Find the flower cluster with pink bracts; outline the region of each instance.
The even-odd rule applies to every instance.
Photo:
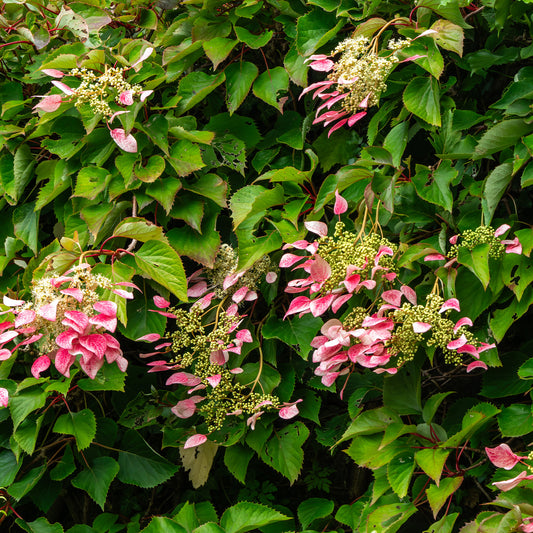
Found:
[[[533,480],[533,468],[527,461],[533,460],[533,452],[526,456],[520,456],[514,453],[507,444],[503,443],[494,448],[485,447],[485,451],[487,456],[494,466],[507,470],[511,470],[519,463],[523,464],[528,469],[521,472],[513,478],[503,481],[493,482],[493,485],[502,491],[506,492],[518,486],[523,481],[528,481]],[[533,516],[525,517],[520,525],[520,531],[527,533],[533,533]],[[532,473],[528,475],[528,471]]]
[[[473,230],[467,230],[463,233],[452,236],[449,241],[452,246],[446,256],[436,251],[425,256],[424,261],[446,261],[444,267],[449,268],[456,264],[459,251],[462,248],[470,250],[474,249],[477,245],[484,244],[489,245],[488,256],[496,259],[501,257],[505,254],[522,254],[522,246],[518,238],[510,239],[500,239],[512,227],[508,224],[504,224],[495,229],[489,226],[481,226]]]
[[[433,292],[427,295],[425,305],[418,305],[416,292],[407,285],[399,283],[395,258],[396,246],[374,232],[365,235],[362,228],[358,234],[346,231],[343,223],[337,222],[334,236],[328,236],[327,226],[322,221],[305,222],[308,230],[320,236],[314,241],[301,240],[284,246],[306,254],[286,252],[280,260],[280,267],[304,271],[306,275],[289,281],[285,290],[289,294],[309,294],[293,297],[284,316],[312,314],[315,318],[331,311],[335,316],[347,303],[352,302],[351,310],[343,315],[342,321],[334,317],[326,321],[311,344],[314,349],[312,360],[318,365],[314,371],[328,387],[340,376],[350,374],[357,367],[369,368],[378,373],[396,373],[401,365],[412,359],[420,346],[441,348],[446,363],[462,365],[464,355],[475,359],[466,366],[467,373],[476,368],[488,368],[480,358],[480,353],[496,346],[476,340],[467,328],[474,323],[466,316],[452,322],[448,317],[451,311],[460,312],[459,302],[455,297],[445,300]],[[337,192],[334,213],[340,214],[348,210],[345,202]]]
[[[83,264],[57,277],[45,277],[35,283],[32,291],[34,300],[29,302],[4,296],[3,303],[6,308],[1,314],[14,317],[0,323],[0,361],[6,360],[14,356],[18,350],[28,349],[30,345],[41,354],[32,364],[31,371],[33,377],[40,378],[42,373],[48,370],[52,362],[60,374],[69,377],[72,365],[76,363],[86,375],[93,379],[104,363],[116,363],[119,369],[124,372],[128,364],[116,338],[112,336],[117,326],[117,306],[115,302],[107,300],[101,300],[97,289],[107,289],[121,297],[130,299],[134,296],[122,286],[137,288],[134,284],[127,282],[113,283],[103,276],[92,273],[88,264]],[[0,392],[0,405],[7,405],[9,395],[3,388]],[[15,343],[13,347],[9,348],[9,343]]]
[[[208,433],[196,433],[186,440],[184,448],[197,446],[205,442],[209,433],[218,430],[229,420],[242,415],[247,415],[246,425],[253,430],[258,419],[267,411],[277,411],[280,418],[289,419],[298,415],[297,401],[281,403],[275,395],[261,391],[260,373],[252,383],[241,383],[238,378],[244,369],[232,362],[233,356],[242,361],[241,352],[244,346],[255,341],[249,329],[241,327],[246,315],[241,313],[238,307],[256,300],[257,294],[248,285],[242,284],[243,280],[255,285],[254,275],[247,272],[227,272],[222,281],[222,287],[217,287],[210,283],[213,278],[203,269],[190,276],[188,296],[196,300],[187,308],[170,308],[170,303],[159,296],[153,299],[157,309],[153,311],[176,320],[176,329],[166,334],[164,340],[157,334],[149,334],[138,339],[151,342],[161,341],[153,352],[140,355],[145,357],[168,355],[172,357],[149,362],[150,372],[172,371],[166,382],[167,386],[177,385],[186,389],[181,395],[185,397],[172,406],[171,411],[176,417],[184,419],[200,414],[207,426]],[[269,282],[276,280],[272,272],[262,272]],[[216,289],[222,289],[222,299],[218,298]]]
[[[124,72],[139,65],[152,54],[153,48],[147,48],[143,53],[140,58],[127,68],[106,68],[104,72],[97,75],[93,72],[84,68],[80,69],[76,68],[66,74],[56,69],[42,69],[43,74],[56,78],[51,83],[63,93],[47,95],[37,97],[43,99],[32,108],[47,113],[57,111],[63,102],[72,102],[78,107],[84,104],[88,104],[93,112],[104,116],[112,138],[122,150],[133,153],[137,152],[137,143],[133,135],[126,133],[124,129],[118,128],[111,129],[110,125],[117,116],[129,112],[121,108],[133,105],[138,95],[140,103],[144,101],[154,90],[144,90],[138,85],[132,85],[125,80],[123,76]],[[72,87],[58,80],[66,76],[80,78],[82,82],[76,87]],[[117,109],[111,107],[109,103],[110,89],[114,89],[115,93],[114,97],[115,103],[121,106]]]

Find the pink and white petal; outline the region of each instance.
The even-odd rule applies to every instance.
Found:
[[[462,317],[462,318],[458,320],[454,327],[453,332],[457,334],[458,329],[463,326],[473,326],[473,324],[472,320],[468,317]]]
[[[1,334],[0,335],[0,345],[4,346],[3,345],[17,337],[19,334],[19,332],[13,330],[9,331],[6,331]]]
[[[1,349],[0,350],[0,361],[4,361],[10,358],[12,354],[12,353],[10,350],[3,348]]]
[[[337,312],[343,304],[347,302],[352,296],[352,294],[346,294],[337,297],[331,306],[331,309],[333,313],[337,313]]]
[[[374,373],[378,374],[387,373],[391,375],[395,375],[398,371],[398,369],[394,367],[390,368],[384,368],[380,367],[373,370]]]
[[[7,295],[3,295],[3,304],[9,307],[16,307],[22,305],[27,302],[23,300],[19,300],[13,299],[7,296]]]
[[[164,309],[170,306],[170,302],[168,301],[164,298],[160,296],[157,295],[153,297],[154,304],[160,309]]]
[[[57,110],[61,106],[62,100],[62,95],[50,95],[42,97],[41,96],[42,100],[32,108],[35,110],[41,110],[45,112],[53,112]]]
[[[235,303],[239,303],[244,300],[245,297],[248,291],[248,286],[244,286],[240,288],[232,295],[232,299]]]
[[[74,90],[70,87],[64,83],[56,80],[52,80],[52,84],[58,88],[64,93],[68,95],[72,95],[74,94]]]
[[[178,316],[173,313],[165,311],[157,310],[150,310],[148,311],[156,313],[167,318],[176,319],[178,319]]]
[[[505,253],[522,254],[522,246],[520,242],[519,241],[518,237],[514,237],[516,238],[512,240],[506,240],[500,241],[503,243],[502,244],[506,245]]]
[[[477,360],[467,365],[467,370],[466,368],[467,374],[476,368],[482,368],[485,370],[487,370],[487,364],[482,361]]]
[[[145,90],[141,92],[140,97],[139,97],[141,102],[144,102],[148,96],[150,96],[153,92],[153,90]]]
[[[210,385],[214,388],[218,386],[221,380],[221,374],[215,374],[217,375],[210,376],[206,378],[206,379]]]
[[[316,89],[325,89],[329,87],[334,84],[334,82],[329,80],[325,80],[327,81],[321,81],[313,84],[304,89],[300,95],[299,98],[300,99],[307,93]]]
[[[26,325],[32,322],[33,322],[36,317],[36,313],[32,310],[28,309],[29,310],[24,310],[19,313],[16,317],[15,319],[14,326],[16,328]]]
[[[247,329],[241,329],[243,330],[239,330],[236,334],[236,338],[241,341],[244,342],[249,343],[253,342],[253,338],[249,330]]]
[[[459,348],[463,347],[467,343],[467,339],[465,335],[464,334],[459,337],[459,338],[449,342],[447,345],[447,349],[452,350],[456,350]]]
[[[334,206],[334,215],[338,215],[342,214],[348,210],[348,202],[339,194],[338,190],[335,190],[335,198],[336,198]]]
[[[314,317],[320,316],[327,311],[337,296],[334,294],[330,294],[325,296],[312,300],[310,304],[309,308]]]
[[[265,281],[270,284],[274,283],[277,279],[277,273],[272,271],[270,272],[268,272],[265,277]]]
[[[101,327],[112,333],[116,330],[117,324],[117,320],[116,316],[112,316],[108,315],[102,313],[94,316],[89,319],[90,323],[98,327]]]
[[[304,296],[298,296],[291,302],[287,311],[284,316],[284,319],[289,315],[297,313],[305,312],[309,311],[311,301],[308,297]]]
[[[134,137],[130,134],[126,134],[125,130],[121,128],[117,128],[110,131],[111,137],[120,148],[125,151],[131,153],[136,153],[138,148],[137,147],[137,143]]]
[[[191,386],[193,387],[202,383],[202,379],[192,374],[185,372],[178,372],[171,375],[167,380],[165,384],[167,385],[179,384],[187,386]]]
[[[321,257],[320,255],[316,255],[314,260],[311,262],[309,271],[311,279],[315,282],[319,283],[327,280],[331,275],[331,268],[328,262]]]
[[[496,237],[498,237],[502,235],[508,231],[511,227],[511,226],[507,224],[504,224],[500,226],[495,230],[494,235]]]
[[[428,323],[422,322],[414,322],[412,326],[415,333],[424,333],[431,329],[432,325]]]
[[[450,236],[449,243],[453,245],[457,244],[457,243],[459,236],[460,235],[455,235],[451,237]]]
[[[311,62],[310,67],[314,70],[320,72],[329,72],[334,68],[335,64],[334,62],[329,59],[320,59],[322,60],[318,60]]]
[[[129,113],[129,111],[125,110],[120,110],[115,112],[111,115],[111,116],[108,121],[108,124],[111,124],[116,117],[120,115]]]
[[[130,292],[122,289],[113,289],[112,292],[117,295],[125,299],[130,299],[130,300],[134,298],[133,293]]]
[[[89,378],[94,380],[98,372],[104,364],[104,359],[100,359],[96,357],[86,358],[82,357],[82,358],[79,362],[82,369],[86,374]]]
[[[342,119],[333,126],[332,126],[328,132],[328,139],[332,133],[340,128],[347,123],[348,119],[344,118],[345,119]],[[324,126],[325,126],[329,123],[325,123]]]
[[[187,292],[187,296],[193,298],[199,297],[205,294],[208,289],[208,287],[206,281],[199,281],[199,282],[190,287]]]
[[[241,272],[229,274],[226,276],[223,282],[223,290],[227,290],[230,287],[236,284],[239,279],[245,274],[245,271],[241,271]]]
[[[290,406],[281,408],[279,412],[279,417],[286,420],[291,419],[298,415],[299,411],[297,405],[292,405]]]
[[[39,379],[41,373],[45,371],[49,368],[51,363],[50,359],[46,354],[37,358],[32,365],[31,372],[34,378]]]
[[[192,399],[186,399],[180,401],[174,406],[170,409],[178,418],[185,419],[193,416],[197,409],[196,404]]]
[[[57,307],[59,303],[59,298],[50,303],[43,306],[37,310],[37,314],[38,314],[43,318],[51,322],[55,322],[57,315]]]
[[[105,301],[99,301],[94,304],[93,307],[98,313],[100,313],[111,316],[116,316],[117,312],[117,305],[114,301],[109,301],[103,300]]]
[[[447,258],[441,254],[437,253],[433,253],[435,254],[428,254],[428,255],[424,257],[424,261],[437,261],[444,260]]]
[[[61,333],[57,336],[55,341],[57,345],[61,348],[67,349],[68,350],[73,348],[73,342],[78,339],[79,333],[72,329],[67,330]]]
[[[68,378],[70,375],[69,371],[71,366],[76,359],[68,350],[61,348],[57,352],[54,359],[54,364],[56,368],[60,373]]]
[[[446,299],[438,313],[442,313],[446,311],[451,309],[459,312],[460,310],[460,306],[459,302],[456,298],[452,298],[447,300]]]
[[[186,449],[196,447],[206,442],[207,440],[207,436],[202,434],[195,434],[187,439],[184,445],[184,449]]]
[[[131,67],[135,67],[142,62],[148,58],[152,53],[154,49],[151,47],[147,47],[143,52],[139,58],[133,63],[132,63]]]
[[[65,288],[67,289],[60,290],[60,293],[70,296],[77,300],[77,301],[81,303],[83,299],[83,292],[78,288]]]
[[[42,69],[42,72],[48,76],[56,78],[60,78],[64,77],[65,74],[62,72],[56,69]]]
[[[407,300],[413,305],[417,305],[417,299],[416,292],[410,287],[406,285],[402,285],[400,289],[400,290]]]
[[[327,226],[324,222],[316,221],[305,221],[304,224],[307,230],[311,232],[319,235],[324,237],[327,236],[328,230]]]
[[[235,302],[234,304],[231,304],[226,311],[226,315],[231,316],[236,316],[238,313],[238,306]]]
[[[95,355],[100,359],[103,358],[107,348],[107,340],[103,335],[99,334],[91,334],[87,335],[83,335],[79,337],[79,341],[82,346],[87,350],[91,352]]]
[[[369,99],[372,94],[373,93],[368,93],[364,99],[359,103],[358,107],[363,108],[367,108],[368,106]]]
[[[482,342],[481,341],[481,345],[478,349],[477,347],[477,352],[478,354],[490,349],[496,348],[496,346],[494,343],[490,344]]]
[[[131,106],[134,102],[133,95],[133,91],[131,90],[128,90],[121,92],[119,96],[119,100],[122,105]]]
[[[160,339],[161,337],[161,335],[157,333],[150,333],[152,334],[147,334],[141,337],[136,339],[136,341],[141,341],[154,342]]]
[[[5,407],[9,406],[8,405],[9,398],[9,394],[8,390],[2,387],[0,387],[0,406]]]
[[[291,267],[291,266],[305,258],[301,256],[290,253],[286,253],[281,257],[279,265],[282,268],[286,268]]]
[[[361,282],[360,286],[362,286],[368,289],[368,290],[372,290],[374,289],[376,285],[376,281],[374,280],[366,280],[362,282]]]
[[[229,354],[227,350],[225,350],[219,349],[221,350],[216,350],[212,352],[211,352],[209,360],[211,364],[215,364],[221,366],[225,364],[228,360],[229,358]]]
[[[513,478],[508,480],[497,482],[491,483],[499,489],[505,492],[517,486],[520,482],[524,480],[533,478],[533,476],[528,476],[526,469]]]
[[[402,293],[400,290],[396,290],[392,290],[384,291],[381,296],[381,297],[385,302],[400,308],[401,302]]]
[[[347,123],[348,127],[351,127],[360,120],[365,117],[367,113],[368,112],[364,111],[363,112],[359,112],[349,117]]]

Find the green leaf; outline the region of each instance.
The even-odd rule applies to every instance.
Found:
[[[93,412],[89,409],[83,409],[82,411],[76,412],[71,412],[61,415],[54,424],[53,431],[59,433],[73,435],[76,441],[78,450],[82,450],[88,447],[93,440],[96,434],[96,420]]]
[[[375,409],[362,412],[350,425],[344,433],[340,442],[344,441],[359,435],[368,435],[383,432],[390,424],[401,421],[400,417],[393,411],[384,407]]]
[[[446,515],[437,522],[431,525],[424,533],[452,533],[453,527],[460,513],[457,512]]]
[[[299,505],[297,510],[298,518],[304,530],[308,528],[313,521],[318,518],[323,518],[328,516],[333,512],[334,506],[334,502],[324,498],[310,498],[305,500]]]
[[[150,240],[155,240],[167,243],[168,242],[163,233],[163,229],[160,227],[142,217],[129,217],[122,220],[113,232],[113,236],[118,237],[123,237],[137,240],[143,242]]]
[[[162,285],[183,301],[187,301],[187,283],[182,263],[180,258],[176,251],[167,244],[159,241],[149,240],[135,253],[135,261],[140,270]]]
[[[5,450],[0,451],[0,470],[2,473],[2,484],[7,487],[12,484],[19,470],[22,465],[22,462],[18,464],[15,456],[11,450],[7,450],[3,449]]]
[[[503,437],[518,437],[530,433],[533,426],[533,416],[531,408],[531,405],[517,404],[513,404],[508,407],[503,408],[501,412],[498,416],[498,425]]]
[[[533,286],[529,286],[525,290],[519,302],[516,298],[512,299],[510,304],[503,308],[495,310],[490,321],[490,326],[495,340],[499,342],[502,340],[506,332],[521,316],[525,314],[533,302]]]
[[[393,165],[397,168],[400,167],[403,154],[407,145],[409,124],[408,122],[401,122],[392,128],[390,132],[387,135],[383,143],[383,148],[387,150],[392,156]]]
[[[202,168],[205,166],[202,156],[200,148],[197,144],[183,138],[171,146],[169,162],[180,177],[189,175],[193,172]]]
[[[279,384],[281,380],[280,373],[274,368],[267,364],[263,365],[262,370],[259,363],[247,363],[242,366],[243,372],[236,376],[236,381],[244,385],[245,385],[254,381],[261,370],[261,372],[259,382],[261,386],[261,390],[266,394],[270,394]]]
[[[43,407],[46,401],[47,395],[38,387],[34,387],[22,390],[10,397],[8,405],[10,410],[14,428],[12,429],[16,430],[20,423],[32,412]]]
[[[287,516],[265,506],[260,504],[245,502],[240,502],[235,505],[227,509],[222,516],[220,522],[221,527],[228,533],[243,533],[249,531],[258,529],[270,524],[290,519]]]
[[[44,179],[48,178],[48,182],[39,190],[37,199],[34,210],[39,211],[64,191],[71,187],[70,170],[64,160],[52,160],[43,162],[38,166],[36,171],[40,179]]]
[[[485,224],[489,225],[491,222],[497,207],[504,193],[512,179],[512,163],[505,163],[498,166],[489,174],[484,183],[482,197],[482,204]]]
[[[434,30],[438,33],[436,35],[432,35],[440,47],[457,53],[462,58],[463,50],[464,32],[461,27],[445,19],[439,19],[432,25],[430,29]]]
[[[16,520],[16,524],[18,525],[28,533],[63,533],[64,531],[62,525],[58,522],[51,524],[49,522],[45,517],[41,517],[31,522],[26,522],[19,518]]]
[[[284,476],[293,484],[299,476],[303,463],[303,453],[302,446],[309,436],[309,431],[303,423],[298,421],[278,431],[274,431],[274,435],[270,438],[261,452],[261,459],[266,463]]]
[[[309,313],[300,318],[289,320],[290,319],[282,320],[272,313],[262,328],[262,336],[266,339],[270,339],[275,338],[279,339],[288,345],[296,349],[297,353],[305,360],[311,350],[311,342],[314,338],[324,322],[318,317],[314,317]]]
[[[107,185],[111,176],[107,170],[96,166],[81,168],[76,179],[76,185],[74,191],[73,196],[81,197],[93,200],[97,197],[97,195],[103,191]]]
[[[273,31],[271,30],[261,32],[257,35],[253,34],[245,28],[238,26],[234,26],[234,30],[239,41],[243,42],[252,49],[256,49],[264,47],[271,39],[273,35]]]
[[[223,37],[217,37],[203,42],[202,45],[207,57],[213,62],[213,70],[216,70],[219,64],[224,61],[238,42],[237,40],[228,39]]]
[[[265,255],[267,255],[281,247],[283,243],[281,236],[277,231],[272,231],[261,237],[257,237],[251,236],[249,231],[245,230],[239,230],[236,232],[239,245],[238,249],[239,257],[237,267],[238,271],[248,269]]]
[[[292,44],[284,59],[284,66],[286,69],[292,82],[302,87],[304,87],[307,83],[307,73],[308,67],[304,62],[305,58],[298,53],[296,46]]]
[[[25,418],[13,433],[14,438],[23,451],[30,455],[34,453],[36,442],[41,424],[42,424],[43,416],[36,419],[32,417]]]
[[[77,488],[86,491],[93,500],[100,506],[103,512],[110,484],[116,476],[119,470],[119,465],[112,457],[98,457],[91,461],[88,468],[80,472],[72,481],[72,485]]]
[[[518,371],[518,376],[522,379],[526,380],[533,379],[533,358],[531,358],[521,365]]]
[[[484,133],[477,145],[474,152],[474,159],[480,159],[502,150],[517,143],[521,137],[533,131],[533,124],[528,124],[524,119],[510,119],[501,121]]]
[[[202,196],[211,200],[221,207],[227,207],[226,201],[226,197],[228,185],[226,181],[220,177],[212,173],[208,173],[200,177],[197,181],[184,185],[184,189],[193,192],[198,195]]]
[[[306,57],[312,54],[319,48],[334,38],[345,23],[344,19],[337,20],[335,13],[326,13],[320,9],[314,9],[305,15],[298,18],[297,23],[296,45],[301,55]]]
[[[135,165],[134,170],[135,175],[142,181],[146,183],[151,183],[157,180],[165,170],[165,160],[161,156],[157,155],[152,155],[143,165],[140,161]],[[168,153],[168,146],[167,151]]]
[[[419,414],[422,412],[421,398],[421,384],[419,370],[412,365],[405,365],[399,373],[392,377],[388,377],[384,380],[383,395],[383,402],[386,407],[393,410],[400,415]]]
[[[439,511],[443,506],[448,498],[459,488],[463,480],[463,476],[458,476],[456,477],[449,477],[442,480],[439,486],[435,485],[431,485],[426,491],[427,497],[435,519]]]
[[[532,161],[525,167],[522,173],[521,178],[521,187],[524,188],[533,185],[533,161]]]
[[[444,3],[440,0],[420,0],[417,4],[418,7],[425,7],[430,9],[444,18],[466,29],[472,27],[466,23],[459,8],[459,0],[446,0]]]
[[[279,103],[278,92],[284,92],[288,91],[289,81],[289,77],[285,69],[281,67],[275,67],[262,73],[255,81],[253,85],[253,91],[254,95],[270,105],[277,108],[281,113],[284,105]]]
[[[16,208],[13,212],[14,235],[18,238],[31,249],[34,254],[37,255],[39,244],[38,240],[39,222],[40,213],[35,211],[35,203],[26,203]]]
[[[425,473],[439,485],[440,478],[446,461],[451,451],[437,448],[429,448],[416,451],[414,457],[416,462]]]
[[[46,470],[46,465],[43,465],[32,469],[24,475],[21,479],[14,483],[10,485],[8,491],[10,495],[18,501],[30,491],[34,487],[44,474]]]
[[[218,215],[218,211],[210,210],[204,214],[202,222],[202,234],[198,233],[189,226],[185,226],[181,228],[174,228],[167,233],[167,237],[171,245],[180,255],[187,256],[204,265],[211,269],[213,267],[220,244],[220,237],[218,232],[215,228]]]
[[[249,462],[254,454],[253,450],[238,443],[226,448],[224,455],[224,463],[233,476],[241,483],[244,485]]]
[[[413,453],[407,452],[394,457],[387,466],[387,478],[393,491],[401,498],[404,498],[407,494],[413,472],[415,468],[415,463],[413,459]]]
[[[124,392],[125,379],[126,374],[120,370],[116,364],[105,364],[98,372],[94,379],[84,378],[80,379],[77,383],[81,390],[88,391],[117,391]]]
[[[176,472],[179,469],[174,465],[155,452],[137,432],[133,430],[128,430],[124,435],[122,442],[122,447],[118,459],[120,467],[118,475],[118,479],[124,483],[135,485],[144,488],[150,488],[160,484],[171,478]]]
[[[189,533],[187,530],[178,524],[173,520],[169,518],[160,516],[157,516],[152,518],[148,526],[140,531],[143,533]]]
[[[371,531],[396,532],[400,527],[404,523],[408,520],[410,516],[417,512],[416,506],[411,503],[395,503],[380,506],[368,516],[367,523],[367,527],[366,531]]]
[[[196,105],[204,99],[225,80],[225,74],[221,73],[217,75],[209,75],[199,71],[195,71],[187,75],[181,79],[178,88],[177,95],[181,97],[176,109],[177,115],[181,115]]]
[[[256,65],[249,62],[245,61],[233,63],[225,68],[226,80],[226,97],[228,110],[231,116],[242,103],[249,92],[252,85],[258,74],[258,69]]]
[[[267,189],[259,185],[251,185],[240,188],[231,198],[230,205],[234,227],[236,230],[245,220],[249,221],[251,217],[255,217],[267,209],[276,205],[280,205],[284,203],[284,197],[282,185],[278,185],[271,189]]]
[[[480,280],[486,290],[490,281],[489,260],[490,244],[486,243],[476,246],[472,251],[464,247],[459,247],[457,260],[460,264],[464,265],[471,270],[476,277]]]
[[[13,194],[11,194],[12,198],[17,202],[22,196],[27,185],[33,177],[33,171],[35,164],[35,160],[27,144],[23,144],[16,150],[13,161],[14,187]]]
[[[61,481],[67,477],[71,474],[76,470],[76,466],[74,462],[74,458],[71,446],[67,445],[64,453],[62,458],[50,472],[50,478],[55,481]]]
[[[433,395],[428,399],[424,405],[422,413],[423,418],[425,423],[429,424],[431,423],[439,407],[444,399],[449,395],[454,393],[454,391],[450,391],[443,393],[438,393]]]
[[[146,194],[154,198],[158,203],[164,207],[166,213],[169,214],[175,202],[175,199],[178,192],[182,187],[182,183],[179,179],[169,176],[170,177],[161,178],[153,183],[149,184],[145,190]]]
[[[406,108],[410,111],[430,124],[437,126],[441,126],[440,100],[439,83],[434,77],[415,77],[407,86],[403,94],[403,101]]]
[[[164,153],[168,155],[168,122],[165,116],[161,114],[156,114],[151,116],[149,120],[143,125],[143,130],[148,135],[155,145],[157,145]],[[161,162],[157,160],[158,162],[154,165],[157,172],[161,167]],[[138,176],[141,180],[140,176]]]
[[[420,165],[416,165],[417,173],[412,178],[417,193],[420,197],[429,202],[438,205],[451,213],[453,205],[453,196],[450,190],[450,185],[459,173],[452,166],[451,161],[445,159],[434,172],[428,168]]]

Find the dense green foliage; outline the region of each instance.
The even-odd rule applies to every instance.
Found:
[[[202,0],[114,3],[107,0],[4,0],[0,6],[0,203],[2,211],[0,262],[3,322],[0,326],[0,529],[33,533],[316,531],[407,532],[508,532],[533,530],[533,461],[528,457],[533,433],[531,307],[533,301],[532,232],[533,184],[533,11],[529,0],[351,0]]]

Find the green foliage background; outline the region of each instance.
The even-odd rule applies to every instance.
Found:
[[[524,518],[533,515],[533,481],[500,495],[491,483],[520,473],[495,471],[482,449],[512,440],[512,449],[525,456],[533,433],[531,343],[529,333],[533,287],[532,247],[533,123],[532,11],[530,1],[490,0],[349,1],[345,0],[205,0],[113,3],[106,0],[63,1],[5,0],[0,7],[0,203],[1,209],[0,292],[27,297],[33,281],[49,271],[64,272],[84,255],[115,282],[135,281],[144,293],[128,303],[109,293],[119,307],[120,333],[130,365],[126,376],[110,365],[92,381],[75,374],[69,379],[27,377],[34,354],[26,351],[0,364],[0,385],[10,392],[9,408],[0,408],[0,485],[3,495],[1,528],[39,533],[279,531],[516,531]],[[266,413],[251,432],[242,421],[224,429],[187,459],[206,474],[201,488],[191,486],[180,450],[191,429],[190,420],[176,420],[169,407],[182,397],[155,374],[147,374],[137,337],[165,331],[166,319],[147,310],[155,293],[186,306],[187,275],[200,266],[212,268],[221,242],[238,248],[238,269],[247,269],[266,254],[277,263],[283,245],[307,237],[303,220],[335,221],[331,208],[336,189],[348,200],[352,227],[360,227],[366,202],[387,237],[400,245],[402,280],[425,296],[439,277],[447,297],[457,297],[480,339],[498,346],[482,355],[490,370],[469,374],[423,352],[392,377],[363,372],[352,376],[344,392],[322,385],[308,359],[310,343],[326,319],[308,316],[281,320],[290,300],[282,291],[291,274],[282,273],[275,287],[262,286],[259,301],[250,317],[265,356],[261,385],[285,401],[302,398],[299,418],[287,422]],[[381,37],[415,36],[430,28],[436,31],[413,41],[412,54],[423,56],[394,70],[379,103],[360,123],[328,134],[315,120],[312,95],[297,98],[306,85],[323,79],[304,60],[315,53],[329,53],[350,34],[370,35],[395,16],[400,22]],[[137,139],[138,152],[126,153],[113,141],[104,122],[86,105],[77,109],[69,101],[50,114],[32,111],[37,95],[60,94],[42,69],[130,67],[148,47],[155,51],[127,75],[129,80],[155,92],[114,121]],[[458,257],[457,268],[433,267],[423,258],[430,253],[446,253],[449,237],[484,224],[510,224],[524,251],[493,261],[482,244]],[[251,376],[260,365],[255,344],[246,359]],[[136,239],[134,256],[116,252],[127,247]]]

